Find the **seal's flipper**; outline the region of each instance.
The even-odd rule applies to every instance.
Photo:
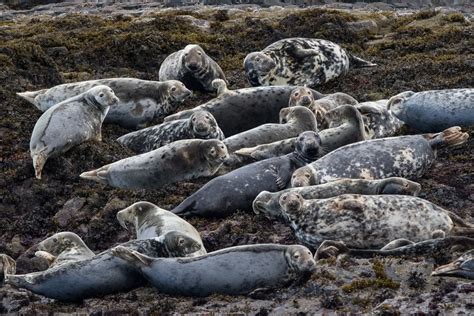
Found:
[[[379,115],[383,113],[380,110],[380,109],[373,105],[360,105],[362,106],[357,106],[358,111],[362,114],[365,115],[373,115],[371,114]]]
[[[414,243],[414,242],[407,239],[401,238],[402,239],[397,239],[390,242],[380,249],[382,251],[397,249],[398,248],[409,245],[413,245]]]
[[[460,277],[469,279],[474,280],[474,249],[465,253],[460,257],[454,261],[448,264],[441,266],[437,268],[432,272],[431,276],[443,276]]]
[[[36,257],[41,258],[47,261],[49,267],[57,258],[57,257],[45,251],[36,251],[35,254]]]
[[[248,157],[255,158],[253,157],[255,153],[256,147],[245,147],[247,148],[242,148],[235,151],[234,153],[237,155],[245,157]]]
[[[337,255],[345,253],[349,251],[349,250],[343,241],[327,240],[326,240],[321,243],[316,252],[314,256],[315,261],[322,259],[334,257],[337,257]]]
[[[457,126],[453,127],[449,128],[440,133],[432,134],[425,134],[424,137],[429,141],[431,148],[436,149],[446,147],[452,147],[460,145],[465,143],[469,138],[469,134],[461,131],[461,127]]]
[[[107,176],[109,165],[107,165],[98,169],[87,172],[82,173],[80,176],[82,178],[92,180],[100,183],[107,184],[108,184]]]
[[[313,49],[306,49],[301,46],[302,45],[297,44],[293,44],[285,47],[285,51],[291,56],[296,59],[303,59],[309,57],[314,56],[319,54],[320,53]]]
[[[31,103],[37,107],[38,108],[39,108],[37,103],[35,100],[36,97],[40,94],[46,91],[48,89],[41,89],[43,90],[32,91],[28,91],[19,93],[15,93],[19,96],[25,100]]]
[[[37,179],[41,179],[41,177],[42,171],[46,162],[48,158],[44,152],[46,151],[47,147],[46,147],[39,152],[33,155],[32,156],[33,161],[33,165],[35,172],[35,176]]]
[[[184,200],[184,201],[171,211],[173,213],[178,215],[183,216],[191,215],[192,213],[193,207],[195,206],[196,202],[194,199],[191,203],[187,202],[190,197]]]
[[[127,248],[122,246],[117,246],[116,248],[112,249],[112,253],[113,255],[122,259],[133,265],[138,267],[147,266],[151,265],[154,260],[153,258],[149,257],[138,252]]]
[[[456,214],[450,211],[447,211],[448,214],[451,219],[456,226],[468,228],[474,228],[474,225],[466,221]]]
[[[349,53],[348,54],[351,68],[352,67],[358,68],[369,67],[374,67],[378,65],[373,63],[372,63],[361,58],[355,56]]]

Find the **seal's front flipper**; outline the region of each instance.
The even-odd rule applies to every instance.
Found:
[[[343,241],[327,240],[326,240],[321,243],[316,252],[314,256],[314,258],[317,262],[317,260],[329,258],[336,257],[340,254],[347,253],[349,250]]]
[[[48,266],[52,266],[50,265],[55,261],[57,257],[45,251],[36,251],[35,254],[36,257],[41,258],[47,261]]]
[[[292,44],[285,47],[285,51],[291,56],[296,59],[302,59],[313,56],[320,54],[315,50],[313,49],[307,49],[303,48],[300,44]]]
[[[127,248],[122,246],[117,246],[116,248],[112,249],[112,254],[115,256],[120,258],[137,267],[147,266],[151,265],[154,260],[153,258],[149,257],[138,252]]]

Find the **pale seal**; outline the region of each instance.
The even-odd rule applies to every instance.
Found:
[[[178,120],[167,122],[154,126],[143,129],[121,136],[117,141],[137,153],[143,153],[151,151],[178,140],[189,139],[217,139],[222,140],[225,138],[214,117],[208,111],[197,111],[191,115],[191,117],[187,119]]]
[[[363,102],[356,105],[357,108],[363,116],[366,122],[369,132],[370,138],[381,138],[394,136],[400,132],[405,125],[402,121],[397,118],[391,111],[387,109],[388,100],[379,100],[375,101]]]
[[[117,213],[117,219],[122,227],[128,230],[127,223],[133,224],[136,232],[136,239],[145,239],[158,237],[171,231],[177,231],[195,240],[202,248],[190,256],[195,256],[202,255],[207,253],[204,246],[199,233],[192,225],[180,217],[149,202],[141,201],[133,204]]]
[[[236,134],[267,123],[275,123],[279,121],[279,113],[281,109],[288,106],[289,99],[291,92],[296,88],[289,86],[275,86],[271,87],[246,88],[234,90],[230,93],[226,93],[203,104],[192,109],[179,112],[173,115],[166,117],[165,121],[187,118],[196,111],[201,110],[209,111],[215,118],[218,124],[226,136],[229,137]],[[324,96],[318,92],[311,90],[315,99],[318,99]]]
[[[295,281],[306,279],[315,269],[315,262],[310,251],[305,246],[295,245],[257,244],[232,247],[220,250],[195,258],[176,258],[172,259],[158,258],[153,258],[123,247],[114,248],[114,254],[140,270],[148,280],[159,292],[173,295],[196,296],[207,296],[213,294],[227,294],[231,295],[246,294],[260,288],[268,289],[285,286]]]
[[[199,45],[190,44],[183,49],[173,53],[167,57],[160,66],[159,75],[160,80],[178,80],[182,82],[190,89],[211,92],[216,90],[212,85],[212,81],[215,79],[221,79],[226,81],[224,73],[219,65],[210,57],[209,57]]]
[[[445,146],[454,146],[465,143],[469,137],[468,133],[463,133],[459,127],[453,127],[437,134],[404,136],[369,140],[347,145],[335,150],[314,162],[295,171],[291,179],[293,187],[314,185],[344,178],[380,179],[390,177],[401,177],[411,179],[419,178],[429,169],[436,157],[436,149]]]
[[[87,246],[84,242],[77,234],[70,232],[59,232],[39,243],[37,247],[38,251],[34,255],[38,257],[43,258],[47,261],[50,268],[59,265],[74,261],[77,261],[92,258],[95,254]]]
[[[286,192],[280,196],[280,204],[283,211],[283,215],[287,218],[299,241],[316,248],[325,240],[341,240],[350,248],[379,248],[395,239],[404,238],[416,242],[431,239],[434,233],[442,232],[446,235],[455,235],[459,233],[465,233],[467,229],[474,233],[474,228],[457,227],[451,218],[449,212],[438,206],[420,198],[406,195],[368,195],[346,194],[326,199],[318,199],[306,200],[297,192]]]
[[[199,177],[208,177],[214,174],[228,157],[228,153],[226,148],[222,141],[213,139],[209,140],[190,139],[177,141],[152,151],[120,160],[92,171],[82,173],[79,177],[95,181],[115,187],[122,188],[138,189],[161,188],[165,185],[182,181],[195,179]]]
[[[474,126],[474,88],[468,88],[464,89],[453,89],[425,91],[416,93],[411,91],[404,92],[391,98],[388,103],[388,107],[398,119],[402,120],[406,125],[420,132],[438,132],[451,126],[469,127]]]
[[[306,38],[286,38],[278,41],[268,46],[261,51],[248,54],[244,61],[244,66],[248,81],[252,86],[283,85],[307,85],[311,87],[315,87],[346,73],[350,67],[372,67],[376,65],[346,52],[343,48],[336,44],[326,40]]]
[[[394,177],[378,180],[350,179],[342,179],[318,185],[286,189],[278,192],[273,192],[263,191],[259,193],[253,202],[252,208],[256,214],[262,213],[269,218],[279,218],[284,219],[280,202],[280,196],[291,191],[300,194],[303,198],[308,200],[315,199],[324,199],[344,194],[382,195],[386,194],[405,195],[417,196],[421,189],[420,184],[403,178]]]
[[[140,272],[135,267],[112,255],[112,250],[109,249],[89,259],[62,264],[40,272],[35,272],[23,275],[5,275],[5,283],[20,288],[24,288],[32,292],[46,297],[63,301],[80,301],[86,298],[103,296],[108,294],[131,290],[140,286],[146,285],[146,281]],[[199,250],[200,246],[195,240],[177,232],[170,232],[160,237],[151,239],[130,241],[122,245],[122,248],[135,250],[153,257],[183,257]]]
[[[250,211],[254,200],[258,193],[264,190],[274,192],[284,189],[288,186],[292,172],[296,169],[314,160],[318,156],[320,148],[320,140],[318,136],[315,132],[305,132],[299,135],[296,147],[294,152],[281,157],[272,158],[247,165],[221,176],[215,178],[210,181],[172,210],[173,213],[183,215],[196,215],[206,217],[214,216],[219,217],[225,216],[231,214],[237,210]]]
[[[163,117],[175,111],[178,106],[192,94],[180,81],[172,80],[163,82],[143,80],[132,78],[111,78],[105,79],[94,80],[63,84],[47,89],[29,92],[18,93],[18,95],[34,105],[43,112],[58,103],[82,93],[98,85],[104,85],[110,87],[115,93],[119,99],[118,103],[110,109],[105,119],[105,123],[115,123],[125,127],[135,128],[157,118]]]
[[[33,130],[30,142],[30,153],[33,160],[33,164],[36,178],[40,179],[43,168],[48,158],[58,155],[67,151],[73,147],[83,142],[94,139],[101,142],[101,129],[103,121],[110,107],[117,103],[118,99],[115,95],[111,88],[101,85],[92,88],[85,92],[55,105],[43,113],[36,123]]]
[[[432,273],[431,276],[440,276],[455,277],[459,277],[474,280],[474,250],[470,250],[462,255],[454,261],[448,264],[437,267]]]

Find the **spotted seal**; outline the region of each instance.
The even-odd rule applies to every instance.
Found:
[[[273,86],[271,87],[245,88],[244,89],[232,90],[232,93],[225,93],[199,106],[189,110],[182,111],[170,116],[166,117],[165,121],[188,118],[194,112],[200,110],[205,110],[210,112],[215,118],[225,135],[229,137],[236,134],[267,123],[275,123],[279,121],[279,113],[281,109],[288,106],[289,99],[291,92],[296,88],[289,86]],[[315,99],[325,96],[314,90],[311,90]]]
[[[455,146],[466,142],[469,137],[468,133],[463,133],[459,127],[452,127],[440,133],[434,134],[404,136],[369,140],[347,145],[335,150],[314,162],[297,170],[293,174],[291,182],[293,187],[306,186],[328,182],[336,179],[347,178],[378,179],[389,177],[401,177],[411,179],[419,178],[426,172],[436,158],[436,149],[445,146]]]
[[[183,49],[173,53],[167,57],[160,66],[159,75],[160,80],[178,80],[182,82],[190,89],[211,92],[216,90],[212,85],[212,81],[215,79],[221,79],[226,81],[224,73],[219,65],[210,57],[206,53],[199,45],[190,44]]]
[[[404,238],[416,242],[431,239],[434,233],[440,231],[447,235],[465,234],[468,229],[474,234],[474,228],[457,227],[450,216],[449,212],[438,206],[420,198],[406,195],[368,195],[346,194],[326,199],[319,199],[305,200],[298,192],[286,192],[280,196],[280,205],[296,236],[300,241],[312,247],[318,247],[323,240],[342,240],[348,247],[359,248],[379,248],[395,239]]]
[[[369,131],[370,138],[382,138],[387,137],[394,136],[400,132],[405,125],[401,120],[400,120],[387,108],[388,100],[384,99],[383,100],[364,102],[357,104],[356,106],[359,111],[363,116]]]
[[[281,157],[272,158],[247,165],[237,169],[227,174],[215,178],[210,181],[172,210],[173,213],[181,215],[195,215],[207,217],[213,216],[220,217],[228,215],[239,209],[243,211],[251,210],[252,202],[259,192],[266,190],[272,192],[278,191],[286,188],[289,183],[292,172],[296,169],[312,161],[318,156],[320,148],[320,140],[317,133],[308,131],[300,134],[297,141],[296,148],[294,152]]]
[[[89,259],[67,263],[39,272],[35,272],[23,275],[5,275],[5,284],[9,284],[18,288],[24,288],[36,294],[62,301],[80,301],[86,298],[103,296],[109,294],[131,290],[140,286],[146,285],[146,281],[137,269],[112,255],[113,250],[109,249]],[[170,232],[160,237],[143,240],[135,240],[122,244],[121,248],[135,250],[153,257],[183,257],[199,250],[200,246],[195,240],[177,232]]]
[[[261,51],[248,54],[244,61],[244,66],[247,78],[249,82],[252,86],[283,85],[302,85],[306,84],[311,87],[315,87],[346,73],[350,67],[372,67],[376,65],[348,53],[338,45],[332,42],[326,40],[306,38],[286,38],[278,41],[268,46]]]
[[[178,120],[167,122],[154,126],[143,129],[124,135],[117,139],[118,142],[138,153],[143,153],[151,151],[178,140],[187,139],[217,139],[222,140],[225,138],[214,117],[208,111],[197,111],[187,119]]]
[[[432,272],[431,276],[440,276],[459,277],[474,280],[474,250],[470,250],[463,254],[459,258],[452,262],[446,265],[439,266]]]
[[[76,234],[72,232],[59,232],[39,243],[37,247],[38,251],[34,255],[44,259],[47,261],[50,268],[59,265],[74,261],[77,261],[91,258],[95,255],[93,251],[91,251],[80,237]]]
[[[222,164],[224,160],[228,158],[228,153],[226,148],[222,141],[213,139],[209,140],[189,139],[191,140],[180,140],[146,153],[126,158],[104,166],[98,169],[82,173],[79,177],[110,185],[114,187],[135,189],[152,188],[161,188],[167,184],[194,179],[200,177],[212,176],[219,168]]]
[[[45,111],[58,103],[85,92],[90,89],[99,85],[104,85],[110,87],[115,93],[119,99],[118,103],[110,109],[105,119],[105,123],[113,123],[130,128],[135,128],[144,124],[155,118],[163,117],[173,112],[178,106],[192,94],[180,81],[172,80],[163,82],[143,80],[132,78],[111,78],[104,79],[84,81],[59,85],[52,88],[29,92],[16,93],[21,97],[33,104],[42,111]]]
[[[57,104],[43,113],[36,123],[33,130],[30,142],[30,153],[33,160],[33,164],[36,178],[41,179],[42,170],[48,158],[58,155],[67,151],[73,147],[83,142],[94,139],[101,142],[101,126],[110,106],[116,104],[118,100],[111,88],[101,85],[92,88],[86,92]]]
[[[291,282],[307,278],[315,269],[315,262],[310,251],[305,246],[295,245],[257,244],[232,247],[216,251],[200,257],[171,259],[159,258],[151,258],[136,251],[121,247],[115,248],[113,253],[141,271],[153,286],[161,292],[174,295],[197,296],[207,296],[213,294],[226,294],[235,295],[248,293],[259,288],[270,288],[286,286]]]
[[[199,233],[192,225],[178,216],[149,202],[143,201],[139,201],[124,209],[118,212],[116,217],[122,227],[128,230],[127,223],[133,224],[136,232],[136,239],[145,239],[158,237],[171,231],[177,231],[193,239],[200,244],[201,247],[199,251],[189,256],[195,256],[202,255],[207,253],[204,246]]]
[[[269,218],[275,218],[284,219],[280,202],[281,195],[290,192],[294,192],[300,194],[303,198],[308,200],[315,199],[324,199],[333,197],[344,194],[382,195],[386,194],[405,195],[417,196],[421,189],[420,184],[403,178],[393,177],[379,180],[351,179],[342,179],[318,185],[303,187],[291,188],[277,192],[272,192],[264,191],[260,192],[254,200],[252,206],[255,213],[258,214],[262,213]]]
[[[402,120],[406,125],[420,132],[438,132],[451,126],[470,127],[474,125],[474,88],[467,88],[465,89],[457,89],[435,90],[425,91],[416,93],[411,91],[404,92],[391,98],[388,103],[388,107],[398,119]]]

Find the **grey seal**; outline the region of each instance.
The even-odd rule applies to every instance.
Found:
[[[436,158],[436,148],[454,146],[462,144],[470,137],[467,133],[463,133],[459,127],[452,127],[440,133],[434,134],[404,136],[369,140],[347,145],[337,149],[314,162],[295,171],[291,179],[293,187],[306,186],[328,182],[336,179],[347,178],[378,179],[389,177],[400,177],[414,179],[421,177],[428,169]]]
[[[53,267],[44,271],[31,273],[23,275],[5,275],[5,284],[9,284],[18,288],[24,288],[36,294],[62,301],[80,301],[86,298],[103,296],[108,294],[131,290],[140,286],[146,285],[146,281],[139,270],[113,255],[111,248],[89,259],[71,262]],[[122,244],[121,248],[135,250],[153,257],[183,257],[198,250],[200,246],[195,240],[177,232],[170,232],[160,237],[143,240],[136,240]]]
[[[363,116],[369,131],[370,138],[381,138],[394,136],[399,133],[406,124],[400,120],[387,108],[388,100],[379,100],[377,101],[373,101],[363,102],[356,105],[357,108]]]
[[[382,195],[386,194],[405,195],[417,196],[421,189],[420,184],[403,178],[393,177],[379,180],[351,179],[342,179],[318,185],[286,189],[278,192],[272,192],[264,191],[260,192],[254,200],[252,206],[255,213],[258,214],[262,213],[269,218],[284,218],[280,204],[280,199],[281,195],[290,192],[294,192],[300,194],[303,198],[308,200],[317,199],[324,199],[344,194]]]
[[[149,202],[143,201],[139,201],[124,209],[118,212],[116,217],[122,227],[128,230],[127,223],[131,224],[134,226],[136,233],[136,239],[145,239],[158,237],[171,231],[177,231],[195,240],[202,248],[190,256],[195,256],[202,255],[207,253],[204,246],[199,233],[193,226],[183,219],[173,213],[163,209]]]
[[[474,88],[468,88],[464,89],[456,89],[434,90],[420,92],[416,93],[411,91],[404,92],[391,98],[388,103],[388,107],[398,119],[402,120],[406,125],[420,132],[438,132],[451,126],[459,126],[468,128],[474,125]]]
[[[180,81],[172,80],[163,82],[143,80],[132,78],[111,78],[107,79],[101,79],[62,84],[51,88],[36,91],[17,93],[18,95],[34,105],[43,112],[60,102],[85,92],[90,89],[99,85],[104,85],[110,87],[115,93],[120,100],[115,106],[111,108],[105,119],[105,123],[115,123],[125,127],[134,128],[142,125],[156,118],[163,117],[173,112],[177,106],[193,94]]]
[[[160,66],[159,75],[160,80],[178,80],[182,82],[190,89],[211,92],[216,90],[212,85],[212,81],[215,79],[221,79],[226,81],[224,73],[219,65],[210,57],[206,53],[199,45],[190,44],[183,49],[173,53],[167,57]]]
[[[454,261],[448,264],[437,267],[432,273],[431,276],[438,276],[459,277],[474,280],[474,250],[470,250],[465,253],[458,258]]]
[[[211,176],[217,171],[222,164],[224,160],[228,158],[228,153],[226,148],[222,141],[213,139],[209,140],[190,139],[177,141],[146,153],[126,158],[104,166],[98,169],[82,173],[80,177],[116,187],[134,189],[142,189],[161,188],[165,185],[182,181]]]
[[[116,104],[118,100],[111,88],[103,85],[94,87],[83,93],[57,104],[44,112],[35,124],[30,141],[30,153],[33,160],[33,164],[36,178],[41,179],[42,170],[48,158],[58,155],[67,151],[73,147],[83,142],[94,139],[101,142],[101,126],[110,106]]]
[[[151,258],[140,253],[123,247],[115,248],[113,253],[141,271],[153,286],[163,293],[188,296],[207,296],[213,294],[228,294],[233,295],[246,294],[260,288],[273,288],[285,286],[292,282],[307,278],[315,270],[315,262],[310,251],[306,247],[297,245],[257,244],[232,247],[220,250],[195,258],[179,258],[169,259]]]
[[[187,119],[178,120],[167,122],[126,134],[117,139],[118,142],[138,153],[143,153],[151,151],[178,140],[187,139],[217,139],[222,140],[225,138],[214,117],[208,111],[197,111]]]
[[[180,215],[196,215],[206,217],[214,216],[219,217],[226,216],[238,210],[246,211],[251,210],[252,202],[259,192],[266,190],[272,192],[282,190],[288,186],[293,171],[298,168],[314,160],[318,156],[320,148],[320,139],[316,133],[307,131],[299,135],[295,150],[294,152],[281,157],[272,158],[247,165],[237,169],[227,174],[214,178],[186,199],[171,211]]]
[[[307,85],[311,87],[315,87],[346,73],[350,67],[372,67],[376,65],[346,52],[343,48],[336,44],[326,40],[299,37],[283,39],[273,43],[261,51],[248,54],[244,61],[244,66],[247,78],[249,82],[252,86],[283,85]]]

